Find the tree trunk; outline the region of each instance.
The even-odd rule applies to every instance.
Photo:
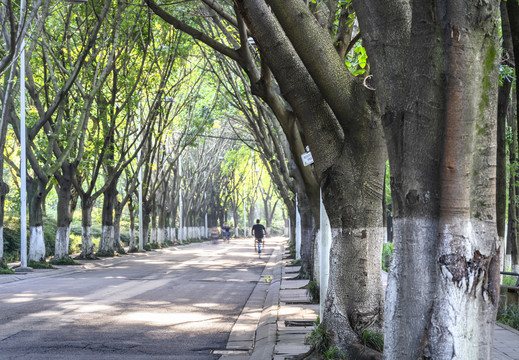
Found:
[[[28,260],[31,260],[39,262],[45,262],[46,253],[43,228],[42,207],[42,201],[45,195],[46,182],[42,181],[37,177],[31,180],[28,176],[27,181],[28,189],[29,215],[29,253]]]
[[[72,221],[71,207],[72,197],[72,186],[73,188],[72,180],[73,172],[75,172],[75,167],[70,164],[64,164],[62,167],[62,175],[58,177],[59,187],[58,194],[57,217],[57,230],[55,242],[54,260],[59,260],[69,258],[70,225]]]
[[[165,229],[166,222],[165,197],[163,192],[164,195],[160,195],[160,207],[161,207],[158,212],[157,241],[160,244],[164,243],[166,239],[165,233],[166,227]]]
[[[92,214],[93,202],[92,198],[87,196],[83,196],[81,201],[82,219],[82,249],[81,253],[78,257],[78,259],[92,260],[95,259],[94,250],[94,245],[92,239],[91,229],[92,223]]]
[[[6,196],[9,191],[9,188],[7,184],[3,182],[3,177],[0,173],[0,268],[5,265],[3,256],[4,254],[4,238],[3,234],[5,201]],[[0,158],[0,171],[3,171],[3,162]]]
[[[138,252],[138,248],[136,240],[135,229],[135,212],[134,205],[132,199],[132,197],[130,197],[128,207],[129,215],[130,219],[129,240],[129,248],[128,252],[131,253]]]
[[[379,98],[390,161],[394,222],[395,252],[389,276],[386,304],[385,358],[390,359],[449,359],[460,357],[471,359],[489,359],[492,355],[493,328],[497,307],[499,287],[499,243],[496,231],[495,165],[496,161],[497,47],[497,1],[486,1],[480,4],[468,1],[413,2],[376,0],[369,2],[353,1],[372,69]]]
[[[301,221],[301,247],[300,251],[301,261],[301,274],[306,275],[312,280],[314,271],[313,268],[313,255],[315,235],[314,232],[315,227],[314,218],[309,204],[309,200],[304,193],[299,193],[299,210]]]
[[[115,205],[117,195],[117,191],[116,187],[117,181],[116,183],[115,178],[111,185],[107,188],[103,194],[102,224],[102,232],[97,255],[100,256],[114,256],[116,248],[114,237],[114,228],[113,213]]]
[[[499,241],[502,245],[501,252],[501,269],[506,269],[506,246],[505,232],[506,222],[507,190],[506,185],[507,177],[506,136],[506,128],[510,105],[510,94],[512,85],[512,81],[507,78],[503,78],[503,84],[499,87],[498,100],[497,135],[497,148],[496,191],[496,216],[497,230]],[[503,57],[508,60],[513,52],[511,33],[506,4],[506,2],[500,2],[503,42]],[[513,64],[509,60],[504,63],[509,66]]]
[[[123,247],[121,243],[120,234],[120,224],[122,216],[124,205],[119,202],[118,201],[116,207],[115,205],[114,218],[114,247],[116,251],[120,254],[125,254],[126,252]]]
[[[331,226],[331,239],[328,290],[323,315],[326,326],[332,333],[336,342],[348,352],[351,357],[361,356],[356,353],[358,348],[351,345],[359,343],[364,329],[382,333],[384,321],[384,292],[381,279],[381,255],[385,229],[380,208],[385,170],[385,161],[386,155],[383,144],[372,141],[371,146],[347,150],[355,158],[337,164],[326,175],[327,186],[323,186],[323,201]],[[371,136],[376,136],[377,128],[373,128]],[[355,162],[357,167],[350,167]],[[368,132],[365,139],[369,138]],[[366,152],[362,153],[363,148]]]
[[[142,223],[143,229],[143,243],[146,244],[150,242],[149,235],[149,227],[151,218],[150,214],[152,209],[151,208],[151,202],[146,200],[143,200],[143,205],[142,203],[143,209],[143,225]]]
[[[519,4],[515,1],[507,1],[506,3],[507,7],[512,40],[513,46],[516,74],[517,79],[517,64],[519,57]],[[515,272],[519,272],[519,237],[516,236],[511,243],[512,265],[512,270]],[[515,105],[519,104],[519,91],[515,91],[516,98]],[[516,119],[512,120],[516,125],[519,120],[519,116],[516,108]],[[514,137],[515,141],[517,138],[517,133]]]

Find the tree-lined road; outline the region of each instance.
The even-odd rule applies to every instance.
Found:
[[[209,242],[122,257],[93,263],[88,269],[13,282],[0,285],[0,359],[6,359],[155,359],[218,359],[220,355],[211,353],[213,350],[224,349],[231,329],[259,279],[273,247],[268,245],[260,257],[253,250],[253,239],[214,244]]]

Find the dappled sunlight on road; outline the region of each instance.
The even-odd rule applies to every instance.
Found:
[[[144,325],[161,326],[174,326],[184,324],[195,323],[197,322],[218,321],[221,317],[214,314],[207,313],[193,312],[160,313],[160,312],[129,312],[116,317],[116,321],[130,323],[139,323]]]
[[[254,252],[253,239],[213,243],[209,242],[164,249],[148,253],[103,260],[61,275],[44,277],[7,284],[0,295],[0,323],[6,324],[0,328],[0,350],[16,352],[21,342],[32,344],[39,351],[42,340],[51,349],[61,348],[63,352],[76,351],[83,353],[112,351],[133,346],[151,353],[171,354],[178,350],[199,354],[215,348],[220,348],[227,338],[239,314],[246,320],[237,325],[236,330],[242,332],[253,332],[258,319],[262,314],[255,309],[243,308],[253,289],[261,278],[261,272],[276,243],[272,240],[265,249],[265,257],[261,258]]]

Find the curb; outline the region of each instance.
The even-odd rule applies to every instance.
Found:
[[[256,333],[256,338],[253,351],[249,360],[259,360],[272,359],[276,342],[279,299],[282,274],[282,262],[281,262],[284,245],[283,242],[273,253],[262,275],[269,275],[273,277],[265,301],[263,309]]]

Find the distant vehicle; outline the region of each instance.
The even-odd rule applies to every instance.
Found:
[[[218,228],[219,227],[212,227],[210,230],[210,237],[214,243],[215,242],[220,238],[220,232]]]

